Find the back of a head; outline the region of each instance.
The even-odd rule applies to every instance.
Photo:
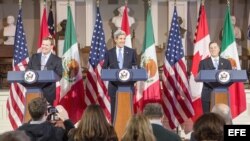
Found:
[[[77,130],[76,128],[73,134],[73,137],[76,141],[76,139],[81,140],[86,139],[90,140],[103,138],[103,140],[113,137],[113,138],[117,138],[114,128],[107,122],[106,118],[102,109],[99,105],[89,105],[84,112],[82,117],[78,125]]]
[[[152,127],[149,121],[146,116],[139,114],[131,117],[127,123],[127,125],[124,133],[121,140],[124,141],[155,141],[155,138],[153,134]]]
[[[18,130],[14,131],[9,131],[4,133],[0,135],[0,141],[30,141],[30,138],[28,137],[24,131],[21,131]]]
[[[149,103],[144,107],[143,112],[143,114],[149,118],[150,119],[161,119],[163,117],[163,113],[162,106],[158,103]]]
[[[222,118],[223,117],[227,125],[228,124],[232,124],[232,115],[231,117],[230,107],[228,105],[220,103],[220,104],[213,105],[215,106],[212,108],[212,112],[215,113],[219,114]]]
[[[47,103],[45,99],[46,98],[39,97],[37,98],[32,99],[28,105],[28,109],[31,116],[32,120],[39,120],[46,114],[47,110]]]
[[[215,113],[205,113],[195,121],[194,126],[193,124],[194,138],[198,141],[207,140],[211,140],[222,141],[223,139],[223,129],[225,124],[225,120],[219,115]]]

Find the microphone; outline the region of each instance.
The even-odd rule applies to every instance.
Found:
[[[114,65],[119,64],[119,61],[116,61],[114,62],[110,64],[109,63],[108,69],[111,69],[109,68],[114,67]]]
[[[136,63],[132,63],[132,69],[138,69],[139,68],[137,64]]]

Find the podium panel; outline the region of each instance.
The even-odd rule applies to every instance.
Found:
[[[31,118],[31,117],[28,110],[28,103],[33,99],[37,97],[42,97],[42,91],[40,87],[47,83],[55,82],[59,80],[59,77],[54,71],[50,70],[46,70],[42,71],[35,71],[35,72],[37,75],[37,79],[34,83],[30,84],[26,82],[24,76],[26,71],[8,71],[7,78],[8,82],[11,83],[19,83],[23,85],[27,90],[25,96],[25,107],[24,112],[26,112],[22,114],[24,114],[24,118],[22,122],[24,123],[28,122]]]
[[[231,85],[236,82],[243,82],[247,80],[247,75],[246,70],[200,70],[200,71],[195,80],[198,82],[202,82],[208,84],[213,90],[211,94],[210,107],[210,112],[211,110],[215,104],[222,103],[226,104],[226,105],[230,106],[230,101],[228,89],[230,86]]]
[[[131,94],[127,92],[119,92],[117,93],[116,102],[116,107],[115,116],[116,114],[114,121],[114,128],[116,129],[117,135],[119,138],[119,140],[122,136],[125,130],[126,125],[126,121],[132,116],[133,107],[132,100],[132,94]]]
[[[25,101],[26,99],[25,104],[25,112],[24,121],[22,122],[26,123],[30,121],[31,119],[30,112],[29,114],[28,107],[28,103],[33,99],[38,97],[42,97],[42,94],[41,93],[37,93],[33,92],[35,93],[26,93],[26,97]]]
[[[214,106],[215,105],[221,103],[228,105],[230,108],[229,97],[229,93],[227,89],[221,89],[215,88],[212,92],[211,97],[210,112]]]
[[[147,80],[147,74],[145,69],[103,69],[101,73],[102,80],[115,82],[118,86],[118,90],[116,94],[116,102],[114,118],[113,123],[115,129],[117,133],[118,139],[120,140],[125,130],[127,122],[132,115],[133,113],[133,94],[131,88],[131,84],[133,84],[137,81],[142,81]],[[131,76],[126,81],[125,76]],[[124,73],[121,74],[122,70]]]

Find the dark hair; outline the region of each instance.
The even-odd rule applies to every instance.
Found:
[[[99,141],[118,141],[118,139],[115,131],[112,125],[110,125],[107,121],[103,111],[99,105],[89,105],[84,112],[82,117],[78,125],[78,127],[70,131],[69,136],[71,138],[75,141]]]
[[[215,41],[211,41],[209,44],[209,48],[211,44],[216,43],[217,45],[219,44]]]
[[[29,135],[28,137],[24,131],[17,130],[15,131],[8,131],[0,135],[0,141],[30,141]]]
[[[49,35],[49,36],[43,38],[42,40],[46,40],[50,41],[51,45],[54,45],[54,38],[53,37]]]
[[[163,116],[163,112],[162,107],[159,103],[149,103],[144,107],[143,112],[143,114],[149,118],[151,119],[154,118],[161,118]]]
[[[47,102],[45,98],[40,97],[32,99],[28,105],[28,109],[32,119],[34,120],[38,120],[41,119],[46,112],[47,110]]]
[[[226,124],[224,119],[219,115],[215,113],[206,113],[204,114],[198,118],[194,124],[193,128],[194,132],[194,138],[198,141],[206,140],[210,140],[223,141],[223,129],[225,124]]]

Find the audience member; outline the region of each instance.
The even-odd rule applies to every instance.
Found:
[[[121,141],[156,141],[156,139],[153,133],[151,124],[150,123],[146,116],[142,115],[138,114],[140,115],[135,115],[130,118],[127,124],[127,126],[125,130],[124,135],[122,137]]]
[[[194,124],[193,129],[193,135],[196,140],[199,141],[211,140],[216,141],[222,141],[224,140],[223,135],[223,129],[225,124],[226,124],[224,119],[219,115],[215,113],[206,113],[204,114],[198,118]]]
[[[106,118],[103,111],[99,105],[89,105],[86,109],[79,123],[77,128],[73,129],[69,132],[69,141],[118,141],[118,139],[115,131],[112,125],[110,125],[106,119]]]
[[[214,105],[213,109],[212,107],[212,112],[215,113],[219,114],[224,119],[226,123],[227,124],[229,125],[233,123],[232,120],[232,118],[230,108],[228,105],[221,103]]]
[[[30,137],[31,141],[38,141],[36,140],[45,141],[66,141],[67,139],[67,132],[65,131],[69,131],[69,129],[74,127],[74,126],[70,120],[65,120],[64,123],[66,124],[59,124],[56,122],[64,122],[60,120],[62,119],[55,119],[58,121],[47,121],[47,103],[45,98],[39,97],[38,98],[34,98],[28,105],[28,109],[31,116],[31,121],[30,121],[27,123],[25,123],[18,128],[18,130],[24,130],[29,137]],[[59,126],[60,127],[55,127],[55,125]]]
[[[181,139],[179,135],[163,127],[162,120],[163,122],[163,113],[162,106],[158,103],[150,103],[146,105],[143,111],[143,114],[147,117],[148,117],[150,122],[152,126],[153,132],[155,136],[157,141],[166,141],[164,140],[168,139],[168,141],[181,141]]]
[[[9,131],[7,132],[6,132],[0,135],[0,141],[30,141],[29,135],[28,137],[24,131]]]
[[[214,107],[213,107],[211,112],[215,113],[221,116],[225,121],[225,123],[229,125],[232,124],[232,118],[230,109],[228,105],[221,103],[214,105]],[[196,141],[194,138],[194,133],[191,133],[191,136],[190,141]]]

